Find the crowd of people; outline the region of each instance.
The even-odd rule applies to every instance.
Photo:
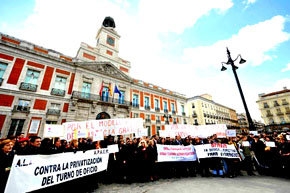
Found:
[[[126,183],[152,181],[162,178],[176,178],[194,176],[199,175],[203,177],[216,176],[233,178],[242,174],[241,170],[246,171],[248,175],[254,175],[258,173],[261,175],[267,175],[289,177],[290,171],[290,142],[286,137],[290,132],[280,133],[275,132],[270,134],[262,133],[257,136],[250,134],[239,134],[235,137],[225,138],[219,138],[215,135],[205,138],[193,138],[189,136],[183,139],[179,136],[172,138],[164,138],[154,135],[150,137],[134,138],[119,136],[107,136],[101,141],[93,141],[89,138],[74,139],[69,142],[56,138],[51,139],[47,138],[42,139],[37,136],[31,136],[27,138],[22,134],[1,139],[0,144],[0,192],[3,192],[6,182],[8,178],[13,158],[15,154],[22,155],[53,154],[67,152],[86,151],[92,149],[108,148],[108,145],[118,144],[119,152],[109,154],[108,167],[106,171],[98,173],[99,179],[102,183],[111,183],[115,182],[122,183]],[[157,162],[157,144],[170,145],[195,145],[210,144],[213,143],[234,144],[241,159],[207,158],[200,159],[196,161],[180,162]],[[275,147],[269,147],[264,144],[269,141],[275,142]],[[245,141],[250,143],[246,145]]]

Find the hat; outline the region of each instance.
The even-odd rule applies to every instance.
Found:
[[[19,144],[20,142],[29,141],[29,138],[20,138],[22,139],[18,140]]]

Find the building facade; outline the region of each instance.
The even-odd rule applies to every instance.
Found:
[[[237,128],[239,127],[238,122],[237,115],[235,110],[225,106],[217,103],[212,100],[212,96],[208,94],[203,94],[205,95],[196,96],[188,99],[187,102],[187,108],[188,114],[190,118],[190,124],[198,125],[213,124],[225,124],[230,128]]]
[[[130,76],[131,63],[118,56],[120,37],[115,30],[115,25],[107,25],[106,18],[96,37],[97,42],[95,47],[82,42],[76,57],[69,57],[58,52],[0,33],[0,125],[1,137],[23,133],[27,135],[37,135],[42,136],[45,123],[50,124],[61,124],[65,122],[80,121],[109,118],[117,118],[140,117],[144,119],[144,127],[149,128],[149,135],[157,134],[159,129],[165,129],[165,124],[182,123],[187,124],[189,117],[185,112],[186,100],[185,96],[161,87],[135,79]],[[109,17],[109,24],[113,21]]]
[[[261,116],[264,121],[265,125],[284,124],[290,124],[290,90],[285,87],[284,86],[283,90],[266,94],[265,93],[259,94],[259,98],[257,102],[259,109],[261,113]]]

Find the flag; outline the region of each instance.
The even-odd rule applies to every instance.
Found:
[[[99,95],[102,96],[103,88],[103,82],[102,80],[101,88],[99,92]]]
[[[115,84],[114,93],[119,93],[120,97],[122,94],[118,89],[116,85]]]
[[[112,91],[113,92],[111,87],[111,83],[109,83],[109,92],[111,97],[113,95]]]

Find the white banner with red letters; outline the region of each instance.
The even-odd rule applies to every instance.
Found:
[[[195,148],[198,159],[203,158],[210,158],[214,157],[227,158],[237,158],[239,159],[240,157],[234,145],[223,144],[217,143],[212,143],[214,144],[196,145],[194,146]]]
[[[11,171],[6,186],[5,193],[19,193],[28,192],[44,188],[65,182],[93,174],[103,171],[107,169],[108,161],[109,154],[108,149],[99,149],[97,150],[89,150],[85,152],[79,151],[75,153],[71,152],[49,155],[27,155],[15,156],[11,167]]]
[[[193,145],[186,146],[174,145],[163,145],[157,144],[158,160],[158,162],[168,162],[187,161],[194,161],[197,159],[194,147]]]
[[[168,136],[166,137],[175,136],[179,136],[183,138],[188,137],[188,136],[195,137],[206,138],[215,134],[216,134],[218,138],[225,138],[227,133],[227,128],[225,124],[202,125],[198,126],[192,125],[174,124],[170,125],[165,125],[165,129],[166,133]]]
[[[114,136],[119,135],[126,135],[135,133],[139,129],[143,129],[143,122],[142,118],[126,118],[122,119],[111,119],[95,120],[79,122],[68,122],[63,124],[64,126],[64,137],[69,141],[73,139],[83,138],[90,137],[88,138],[93,138],[94,141],[101,140],[103,139],[103,136],[107,136],[110,135]]]

